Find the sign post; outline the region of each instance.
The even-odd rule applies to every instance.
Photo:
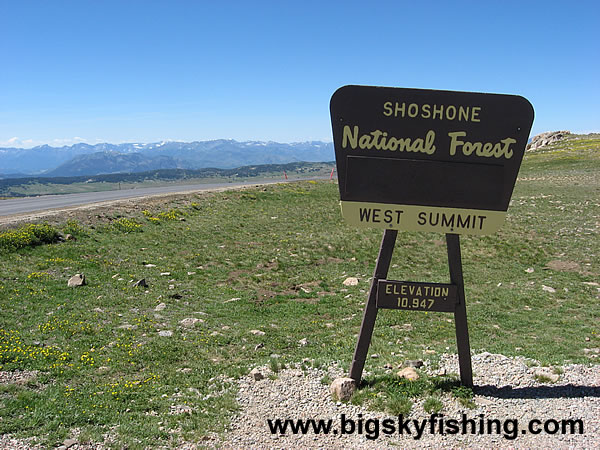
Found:
[[[533,120],[533,107],[524,97],[509,95],[362,86],[344,86],[333,94],[330,107],[343,219],[356,226],[385,229],[350,371],[350,378],[360,382],[378,310],[384,308],[424,311],[454,312],[461,381],[466,386],[473,385],[460,247],[459,234],[483,235],[495,232],[504,221]],[[442,232],[446,235],[451,284],[404,282],[386,280],[398,230]]]

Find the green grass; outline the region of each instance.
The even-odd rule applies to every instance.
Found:
[[[356,229],[341,222],[337,185],[329,182],[302,182],[238,191],[189,196],[135,210],[119,210],[102,222],[87,214],[48,227],[77,239],[45,244],[10,237],[0,251],[0,371],[35,370],[38,374],[28,382],[0,389],[0,433],[37,437],[48,447],[63,441],[77,427],[91,442],[102,442],[106,433],[116,436],[116,447],[175,446],[184,441],[200,442],[208,433],[223,431],[237,409],[235,380],[259,365],[289,366],[308,358],[322,368],[336,360],[349,367],[381,237],[381,231]],[[531,357],[546,365],[562,365],[565,361],[597,363],[583,349],[600,347],[600,306],[596,287],[585,283],[598,282],[600,245],[598,237],[600,151],[596,142],[573,139],[566,142],[575,150],[535,152],[525,158],[505,226],[493,236],[461,238],[471,349]],[[415,398],[449,392],[468,405],[472,395],[453,382],[433,389],[431,379],[401,385],[396,377],[385,378],[385,366],[455,351],[454,325],[451,314],[380,310],[370,350],[381,357],[367,360],[368,384],[352,400],[390,411],[407,411]],[[389,279],[449,282],[444,236],[402,232],[398,238]],[[75,273],[85,273],[87,285],[69,289],[66,281]],[[345,287],[342,282],[351,275],[360,279],[358,286]],[[191,328],[179,324],[185,318],[202,319]],[[148,288],[132,286],[141,277],[147,279]],[[541,286],[554,287],[555,293],[545,292]],[[265,335],[253,335],[249,330],[262,330]],[[160,331],[172,331],[171,337],[161,336]],[[412,331],[402,328],[410,322]]]
[[[449,394],[464,406],[470,408],[475,407],[472,389],[462,386],[457,376],[438,376],[428,377],[422,372],[418,380],[413,381],[397,377],[393,374],[373,375],[365,377],[363,381],[350,400],[352,404],[365,406],[373,410],[384,411],[395,416],[402,414],[406,416],[410,413],[415,399],[427,396],[423,406],[427,412],[439,412],[444,405],[440,399],[443,394]]]

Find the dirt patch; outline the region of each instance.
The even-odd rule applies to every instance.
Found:
[[[573,261],[569,261],[553,260],[548,262],[546,266],[549,269],[554,271],[571,272],[576,272],[580,271],[580,265]]]

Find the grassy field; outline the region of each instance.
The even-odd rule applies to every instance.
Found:
[[[48,225],[48,229],[22,229],[0,233],[0,371],[7,376],[20,372],[25,381],[0,384],[0,432],[24,437],[36,436],[49,447],[80,430],[80,442],[114,438],[115,446],[143,447],[200,441],[207,433],[222,430],[236,409],[234,380],[258,365],[294,364],[308,357],[313,365],[325,367],[335,360],[349,367],[382,232],[354,229],[341,222],[336,183],[312,181],[160,200],[138,210],[116,209],[110,214],[89,215]],[[557,145],[527,154],[503,230],[491,236],[461,238],[469,325],[472,350],[530,357],[555,367],[567,362],[598,363],[590,357],[600,345],[599,260],[600,139],[574,137]],[[385,364],[397,365],[407,359],[435,358],[442,352],[456,352],[452,314],[380,310],[370,351],[381,356],[367,361],[366,370],[381,375]],[[443,235],[400,232],[389,278],[416,281],[449,282]],[[76,273],[85,273],[87,285],[71,289],[66,281]],[[53,229],[77,238],[57,243]],[[359,278],[358,286],[344,286],[342,281],[351,276]],[[135,287],[134,282],[144,278],[149,287]]]

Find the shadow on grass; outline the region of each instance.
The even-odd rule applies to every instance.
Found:
[[[600,386],[585,386],[568,384],[568,385],[525,387],[514,388],[510,386],[499,387],[487,385],[481,386],[477,386],[473,389],[475,394],[504,399],[521,399],[556,398],[572,398],[595,397],[600,397]]]

